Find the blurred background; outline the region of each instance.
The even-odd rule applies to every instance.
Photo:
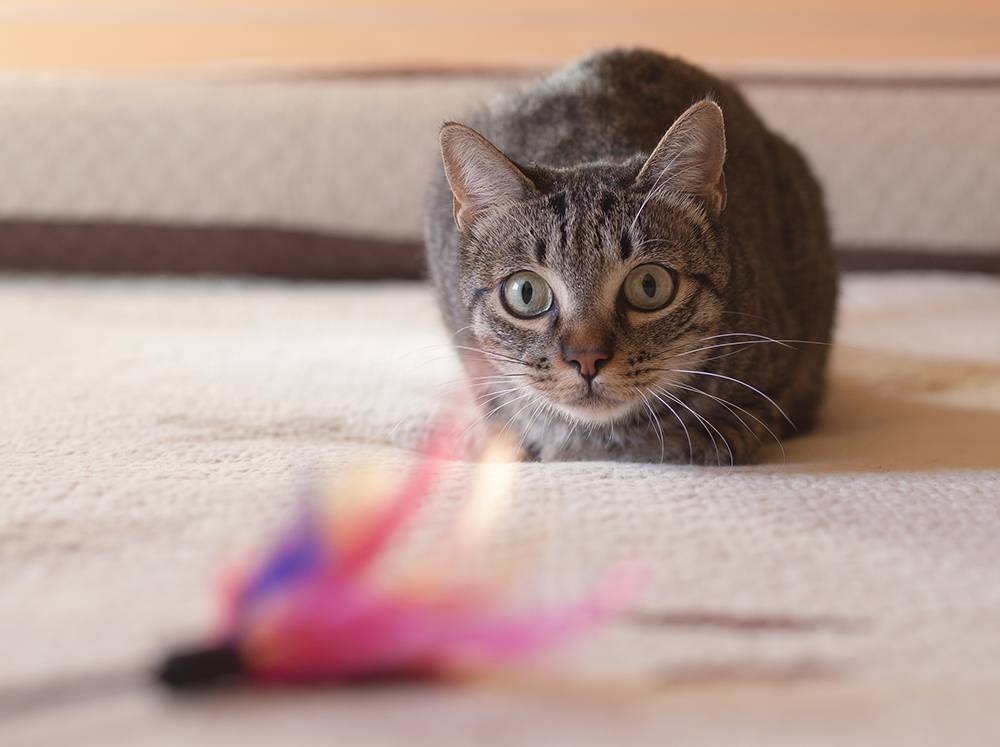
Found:
[[[38,0],[0,4],[0,66],[24,69],[75,69],[117,71],[239,62],[271,65],[313,63],[390,67],[415,64],[546,65],[596,47],[617,44],[639,44],[665,49],[705,62],[733,60],[966,60],[996,55],[1000,49],[1000,4],[991,0],[884,0],[875,3],[862,0],[707,0],[701,1],[623,0],[464,2],[457,0],[331,0]]]
[[[417,277],[422,274],[421,230],[425,187],[439,165],[434,137],[439,124],[592,49],[642,45],[687,58],[738,84],[766,121],[804,150],[824,184],[840,261],[848,269],[993,269],[999,260],[1000,214],[994,208],[1000,177],[982,154],[1000,151],[996,122],[1000,108],[1000,3],[977,0],[886,1],[760,0],[534,2],[250,0],[41,0],[0,3],[0,213],[0,268],[43,271],[207,273],[341,279]]]

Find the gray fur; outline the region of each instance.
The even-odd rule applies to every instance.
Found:
[[[450,124],[442,132],[455,195],[441,172],[432,185],[426,228],[428,262],[444,316],[492,424],[516,433],[530,454],[543,460],[603,459],[724,464],[754,462],[761,443],[810,428],[821,399],[838,282],[820,190],[801,153],[767,128],[735,88],[688,64],[652,52],[615,50],[594,54],[471,116],[467,123],[510,159],[488,154],[467,130]],[[677,273],[680,290],[664,311],[645,313],[624,307],[618,290],[630,268],[656,261]],[[499,301],[500,285],[512,272],[533,269],[550,281],[557,299],[550,313],[528,321],[513,318]],[[564,358],[568,346],[579,344],[608,350],[611,356],[590,385]],[[691,106],[708,98],[717,103],[725,120],[725,141],[711,131],[719,110],[701,104],[683,142],[657,146],[667,129]],[[716,158],[725,157],[724,178],[711,175],[712,143]],[[677,169],[678,154],[692,165],[657,182],[664,169]],[[474,164],[473,182],[461,183],[467,163]]]

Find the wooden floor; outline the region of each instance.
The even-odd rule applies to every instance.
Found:
[[[235,62],[344,64],[369,66],[478,64],[531,65],[555,62],[596,47],[618,44],[653,46],[703,61],[760,60],[928,60],[1000,58],[1000,3],[996,0],[886,0],[882,2],[802,0],[617,0],[550,1],[400,0],[76,0],[22,2],[6,0],[0,4],[0,68],[129,70]]]

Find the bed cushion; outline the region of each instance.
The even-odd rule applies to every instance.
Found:
[[[534,77],[524,72],[303,73],[194,75],[177,78],[109,79],[5,73],[0,83],[0,267],[118,272],[201,272],[337,278],[416,277],[422,269],[420,238],[425,185],[438,164],[435,137],[442,120],[461,117],[473,106]],[[989,155],[1000,152],[1000,71],[987,67],[927,72],[871,66],[846,69],[736,68],[717,71],[740,86],[770,124],[802,147],[825,185],[835,241],[844,267],[1000,270],[1000,174]]]
[[[817,432],[787,442],[785,460],[772,448],[764,465],[734,469],[600,463],[511,465],[517,486],[494,552],[538,564],[521,593],[526,602],[560,599],[579,591],[609,562],[628,555],[649,559],[652,576],[634,619],[622,621],[541,663],[545,680],[448,687],[278,693],[171,702],[145,685],[141,670],[167,646],[205,629],[211,618],[211,582],[219,568],[264,538],[291,509],[302,472],[319,468],[337,475],[361,459],[395,470],[407,464],[459,372],[426,287],[420,283],[327,284],[250,281],[2,277],[0,284],[3,479],[0,483],[0,661],[0,743],[33,745],[294,744],[411,744],[636,743],[747,744],[989,744],[1000,731],[995,705],[1000,684],[1000,447],[1000,339],[982,321],[1000,316],[1000,279],[959,275],[858,275],[845,282],[830,396]],[[470,466],[459,461],[411,539],[434,535],[460,499],[459,482]]]

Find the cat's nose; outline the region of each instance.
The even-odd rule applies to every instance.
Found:
[[[576,368],[578,373],[590,384],[610,358],[610,353],[604,350],[579,350],[569,349],[564,354],[565,362]]]

